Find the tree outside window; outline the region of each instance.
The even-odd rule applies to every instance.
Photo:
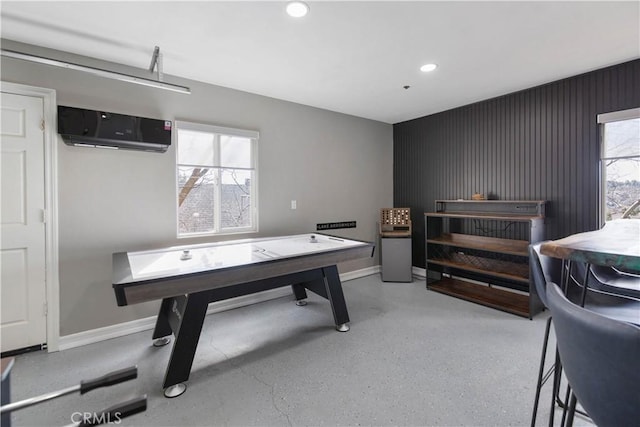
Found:
[[[599,119],[602,124],[602,154],[601,158],[602,182],[603,220],[608,221],[621,218],[640,218],[640,109],[624,111],[620,116],[613,113],[609,115],[602,115]]]
[[[256,186],[255,149],[258,137],[257,132],[188,123],[177,122],[177,194],[178,216],[178,237],[184,237],[198,235],[235,233],[257,231]]]

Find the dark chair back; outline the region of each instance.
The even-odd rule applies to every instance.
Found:
[[[562,261],[558,259],[546,256],[540,253],[540,247],[544,242],[540,242],[529,245],[529,250],[532,279],[537,293],[544,306],[547,307],[546,294],[546,284],[551,282],[556,283],[560,283],[560,279],[562,266]]]
[[[567,300],[557,285],[549,283],[547,287],[547,303],[553,317],[559,352],[565,374],[578,400],[597,426],[637,426],[640,419],[640,328],[631,324],[610,319],[580,307]]]
[[[593,278],[600,286],[602,291],[637,299],[640,300],[640,275],[621,272],[612,267],[591,265],[591,273]]]

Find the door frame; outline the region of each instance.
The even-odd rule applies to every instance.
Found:
[[[41,98],[43,102],[43,111],[45,127],[43,135],[44,139],[45,207],[45,254],[47,313],[46,319],[47,329],[47,352],[58,351],[60,332],[59,275],[58,213],[58,157],[57,115],[56,90],[2,81],[0,82],[1,91],[26,96]]]

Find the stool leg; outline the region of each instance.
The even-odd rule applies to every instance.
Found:
[[[535,397],[533,410],[531,422],[531,427],[535,426],[540,395],[541,390],[544,383],[543,378],[544,369],[549,337],[552,317],[550,316],[547,321],[546,326],[543,344],[540,364]]]
[[[553,427],[554,421],[554,415],[555,405],[557,397],[559,390],[561,378],[561,363],[558,350],[556,346],[555,365],[553,381],[553,388],[551,398],[551,405],[549,419],[549,427]]]
[[[577,399],[576,394],[571,392],[570,395],[570,400],[568,404],[567,426],[572,427],[575,413],[576,409]],[[563,417],[564,419],[564,414]]]

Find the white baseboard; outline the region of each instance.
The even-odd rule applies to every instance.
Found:
[[[341,282],[343,282],[375,274],[380,273],[381,269],[381,265],[373,266],[340,274],[340,278]]]
[[[150,317],[139,319],[105,327],[94,329],[60,337],[57,350],[61,351],[106,340],[123,336],[147,330],[150,330],[154,328],[157,316],[150,316]],[[274,299],[291,295],[291,290],[289,286],[269,290],[216,302],[209,304],[207,315]],[[379,273],[381,269],[379,265],[341,274],[340,278],[342,282]]]
[[[427,278],[426,273],[426,269],[413,266],[412,269],[412,274],[417,277],[423,279]]]
[[[153,329],[155,322],[156,316],[152,316],[105,327],[98,328],[60,337],[58,346],[58,350],[61,351],[94,343],[143,331]]]

